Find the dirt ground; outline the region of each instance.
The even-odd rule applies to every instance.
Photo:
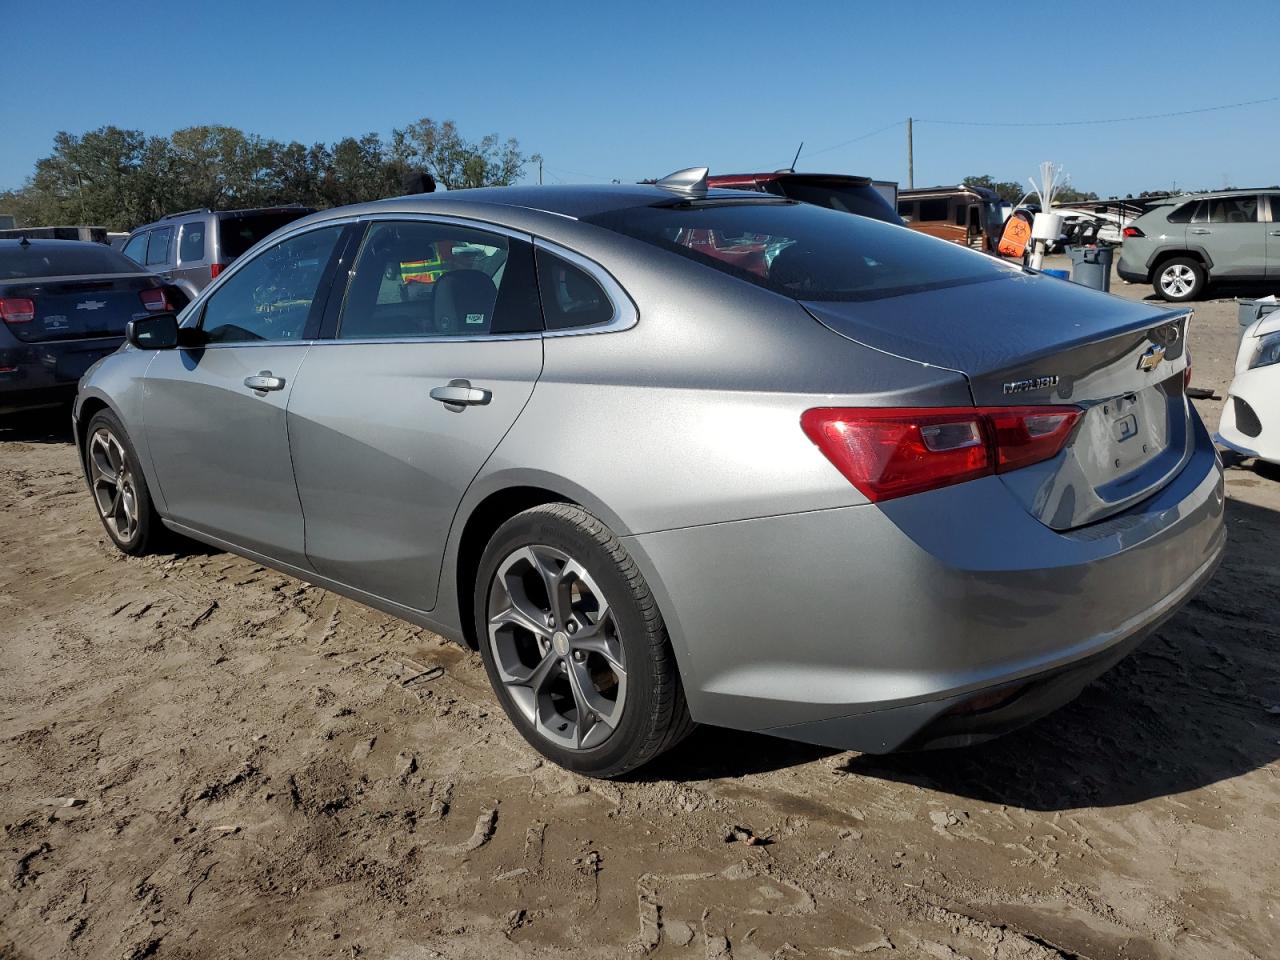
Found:
[[[488,958],[492,957],[823,958],[1272,958],[1280,956],[1280,614],[1280,480],[1248,466],[1229,469],[1229,555],[1214,582],[1132,656],[1066,708],[1026,730],[980,748],[890,758],[862,756],[706,728],[629,783],[595,783],[542,762],[511,729],[490,695],[479,658],[428,633],[231,555],[205,551],[133,560],[111,550],[93,512],[60,415],[7,418],[0,429],[0,957]],[[1192,340],[1196,384],[1225,391],[1235,350],[1235,302],[1199,304]],[[1213,427],[1221,403],[1200,402]]]

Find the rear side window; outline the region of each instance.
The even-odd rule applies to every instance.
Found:
[[[1016,276],[1020,269],[955,244],[943,243],[915,231],[806,204],[777,202],[738,204],[689,203],[672,206],[626,208],[590,218],[590,222],[633,237],[798,300],[864,300]]]
[[[1191,222],[1193,216],[1201,201],[1192,201],[1183,204],[1172,211],[1167,217],[1167,222],[1174,223],[1187,223]]]
[[[36,241],[25,247],[15,243],[0,246],[0,280],[18,280],[37,277],[72,276],[139,273],[138,265],[105,245],[88,242],[75,242],[63,244],[44,244]]]
[[[150,231],[146,262],[147,266],[167,264],[169,247],[173,232],[171,226]]]
[[[1256,195],[1216,198],[1209,201],[1209,217],[1211,223],[1220,224],[1235,224],[1254,223],[1258,221],[1258,199]]]
[[[208,299],[200,322],[209,342],[297,341],[305,338],[316,304],[319,286],[342,231],[342,225],[313,230],[290,238],[264,251],[228,278]]]
[[[123,254],[135,263],[140,265],[145,264],[148,236],[145,232],[137,235],[128,241],[123,250]]]
[[[374,222],[363,240],[341,314],[338,337],[344,339],[454,336],[469,337],[535,332],[541,329],[532,248],[527,242],[494,233],[443,223],[424,221]]]
[[[536,252],[538,281],[546,330],[560,330],[606,324],[614,318],[614,305],[598,282],[580,267],[540,247]]]
[[[203,222],[182,224],[179,245],[179,263],[190,263],[204,261],[206,253],[206,240],[207,228]]]
[[[221,262],[225,264],[246,252],[259,241],[281,227],[298,219],[311,211],[304,209],[292,211],[277,212],[220,218],[218,225],[219,237],[219,254]]]

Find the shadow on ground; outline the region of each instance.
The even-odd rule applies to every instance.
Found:
[[[1280,702],[1280,673],[1274,668],[1280,643],[1280,572],[1273,549],[1280,540],[1280,513],[1246,503],[1229,500],[1226,516],[1231,538],[1224,564],[1207,587],[1128,658],[1087,688],[1078,700],[1032,725],[986,744],[967,748],[885,756],[853,755],[839,769],[848,774],[916,784],[963,797],[1045,811],[1128,804],[1189,791],[1245,774],[1280,759],[1280,718],[1266,709]],[[640,771],[641,778],[685,780],[741,776],[803,764],[837,752],[757,735],[704,728],[666,757]]]

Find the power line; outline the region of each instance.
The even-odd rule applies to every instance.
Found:
[[[811,157],[847,146],[866,139],[889,130],[903,125],[906,120],[898,120],[884,126],[837,144],[811,151],[805,157]]]
[[[1179,111],[1103,119],[1060,121],[980,121],[960,120],[916,119],[915,123],[929,123],[943,125],[993,127],[1057,127],[1111,124],[1178,117],[1239,108],[1280,101],[1280,95],[1267,98]]]

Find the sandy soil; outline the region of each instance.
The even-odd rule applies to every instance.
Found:
[[[1155,637],[1066,709],[1026,730],[979,749],[880,759],[705,728],[631,783],[595,783],[542,763],[513,732],[491,698],[478,657],[439,638],[236,557],[210,551],[132,561],[110,549],[89,504],[61,418],[25,416],[0,423],[0,958],[193,957],[387,958],[574,957],[820,958],[897,956],[939,958],[1271,958],[1280,955],[1280,673],[1276,653],[1280,637],[1280,482],[1249,467],[1229,470],[1230,554],[1215,581]],[[1235,345],[1235,303],[1202,303],[1193,339],[1197,385],[1225,389]],[[1214,425],[1218,403],[1201,405]]]

